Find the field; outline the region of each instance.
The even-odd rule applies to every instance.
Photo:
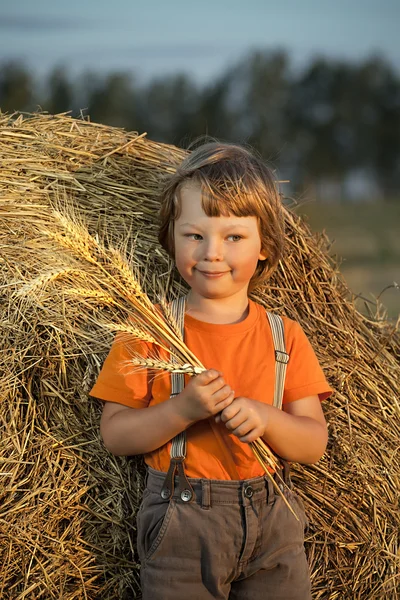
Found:
[[[325,231],[332,243],[330,254],[338,259],[341,271],[355,296],[358,309],[366,314],[369,310],[375,315],[377,298],[382,305],[379,309],[381,317],[385,308],[389,318],[395,320],[400,315],[400,287],[395,288],[395,283],[400,284],[400,200],[389,203],[323,204],[315,202],[296,207],[295,212],[305,217],[313,231]]]

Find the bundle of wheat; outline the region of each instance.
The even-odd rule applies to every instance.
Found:
[[[98,430],[100,407],[86,396],[114,334],[104,328],[104,316],[111,308],[103,289],[91,287],[87,299],[88,311],[80,310],[77,295],[88,288],[74,259],[61,274],[59,259],[52,240],[39,232],[57,228],[52,204],[72,202],[93,235],[108,240],[112,248],[124,245],[125,254],[132,256],[150,297],[156,281],[180,295],[184,289],[181,282],[171,275],[170,264],[156,242],[157,194],[161,177],[173,171],[185,152],[146,140],[144,136],[59,115],[0,116],[0,318],[1,349],[0,358],[0,556],[1,560],[0,591],[1,598],[131,598],[140,596],[135,548],[135,516],[144,480],[141,460],[115,458],[103,449]],[[314,237],[296,216],[287,211],[288,254],[271,281],[252,295],[257,302],[301,322],[336,393],[324,406],[330,430],[329,450],[317,466],[294,466],[294,482],[307,507],[310,523],[307,544],[315,598],[390,599],[398,598],[398,569],[399,409],[396,397],[399,377],[399,338],[392,324],[367,319],[355,310],[351,297],[328,253],[324,236]],[[48,283],[67,276],[72,292],[56,302],[42,294],[41,304],[30,300],[26,285],[34,280],[36,289],[55,290]],[[91,242],[82,235],[80,245]]]

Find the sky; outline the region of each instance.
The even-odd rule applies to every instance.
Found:
[[[189,73],[196,81],[204,82],[213,78],[253,49],[275,50],[283,49],[287,50],[294,66],[301,66],[317,55],[360,61],[374,54],[383,55],[400,73],[400,0],[216,0],[113,0],[107,3],[100,0],[34,0],[0,0],[0,64],[11,59],[20,59],[36,72],[43,75],[56,66],[64,66],[72,74],[90,70],[102,73],[119,70],[132,72],[139,80],[177,72]]]

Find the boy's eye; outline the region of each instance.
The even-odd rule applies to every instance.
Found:
[[[203,235],[196,233],[188,233],[183,235],[187,238],[191,239],[195,241],[199,241],[203,239]],[[231,241],[236,242],[244,238],[242,237],[244,236],[237,234],[233,234],[226,237],[227,240]]]
[[[203,239],[201,238],[203,237],[199,234],[195,233],[189,233],[184,235],[186,236],[184,237],[190,238],[196,241]]]

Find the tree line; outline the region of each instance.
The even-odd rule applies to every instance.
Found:
[[[296,194],[332,187],[338,196],[346,198],[346,182],[359,179],[372,183],[370,194],[388,200],[398,199],[400,195],[400,77],[394,68],[381,57],[372,57],[362,62],[353,63],[318,57],[301,69],[294,69],[286,52],[256,52],[250,54],[206,84],[197,84],[187,73],[158,77],[140,84],[132,74],[117,71],[106,75],[90,72],[72,78],[66,68],[55,68],[46,78],[44,83],[23,64],[12,62],[0,64],[0,107],[3,112],[43,110],[53,114],[70,111],[75,117],[83,112],[94,121],[147,133],[151,139],[183,146],[205,134],[224,140],[250,144],[278,169],[278,173],[291,181],[291,188]]]

